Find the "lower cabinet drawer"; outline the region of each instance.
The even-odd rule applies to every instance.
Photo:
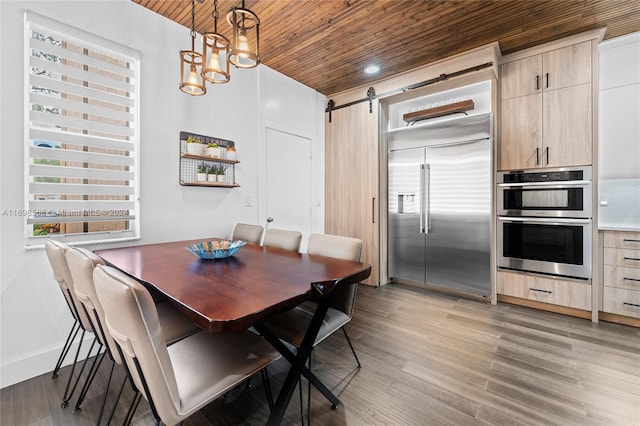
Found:
[[[636,268],[640,268],[640,250],[636,249],[628,249],[614,248],[604,247],[604,265],[616,265],[629,267]]]
[[[613,287],[624,288],[632,290],[640,290],[640,268],[634,268],[612,265],[608,265],[604,264],[604,286]]]
[[[614,247],[623,248],[640,249],[640,232],[622,231],[604,231],[604,247]]]
[[[640,318],[640,291],[608,287],[604,287],[603,302],[603,311],[605,312],[628,316],[638,318]]]
[[[497,276],[497,293],[541,302],[585,310],[591,310],[591,306],[592,296],[590,283],[584,283],[573,281],[569,281],[532,275],[498,271]]]

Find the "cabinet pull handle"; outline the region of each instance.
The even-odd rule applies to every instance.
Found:
[[[540,88],[539,80],[540,76],[538,75],[536,75],[536,90],[539,90]]]
[[[624,260],[633,261],[640,261],[640,258],[624,257]]]
[[[545,148],[546,152],[546,164],[549,165],[549,147],[547,147]]]
[[[627,302],[623,302],[623,305],[634,307],[640,308],[640,304],[631,303]]]
[[[529,288],[530,291],[540,292],[542,293],[551,294],[552,292],[552,291],[540,289],[534,288]]]
[[[540,166],[540,161],[539,148],[536,148],[536,165]]]
[[[640,240],[638,239],[628,239],[627,238],[623,239],[624,242],[635,243],[640,243]]]
[[[631,278],[625,277],[623,277],[623,280],[636,282],[640,282],[640,279]]]
[[[375,197],[373,197],[372,200],[372,223],[375,223]]]
[[[546,73],[546,88],[549,88],[549,73]]]

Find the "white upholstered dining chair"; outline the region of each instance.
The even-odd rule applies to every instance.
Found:
[[[45,245],[45,251],[55,279],[64,297],[74,321],[68,336],[52,373],[52,378],[57,378],[60,369],[74,342],[78,343],[77,348],[66,385],[61,406],[66,407],[80,381],[82,374],[86,367],[89,359],[92,355],[97,355],[101,348],[101,344],[95,334],[90,348],[79,372],[74,381],[73,379],[79,356],[82,350],[85,333],[94,333],[92,325],[75,293],[73,279],[66,258],[66,252],[71,249],[67,244],[54,240],[46,240]],[[97,352],[92,352],[97,342]]]
[[[232,240],[240,240],[260,245],[262,239],[263,227],[259,225],[255,225],[242,223],[237,223],[233,231],[232,236]]]
[[[357,283],[348,286],[336,289],[313,346],[315,347],[336,331],[342,330],[359,369],[361,365],[344,326],[352,319],[357,289]],[[307,301],[293,309],[269,318],[265,323],[268,328],[280,339],[298,348],[301,346],[304,336],[318,305],[313,301]],[[362,241],[355,238],[324,234],[312,234],[309,239],[307,251],[308,255],[318,255],[356,261],[360,261],[362,250]],[[310,396],[310,384],[308,384],[308,393],[307,418],[309,418]],[[301,412],[302,410],[302,391],[300,385]],[[308,363],[311,369],[311,356]]]
[[[100,424],[115,364],[122,365],[122,361],[117,351],[116,344],[110,334],[106,331],[104,311],[97,295],[93,278],[94,268],[98,265],[104,265],[104,261],[94,253],[81,248],[69,248],[66,252],[67,263],[73,280],[75,293],[81,304],[82,311],[89,319],[95,332],[102,344],[106,347],[106,351],[112,364],[101,408],[98,417],[97,424]],[[155,303],[164,338],[169,345],[199,331],[197,326],[174,308],[169,299],[165,300],[159,303]],[[88,390],[88,385],[76,403],[76,410],[79,410],[82,399]]]
[[[265,232],[262,245],[266,247],[275,247],[291,251],[299,251],[302,238],[302,234],[300,232],[296,231],[268,228]]]
[[[251,376],[260,371],[280,357],[279,353],[259,336],[248,331],[240,333],[196,333],[167,347],[158,317],[157,310],[149,293],[141,284],[114,268],[98,265],[94,270],[94,280],[98,296],[104,309],[106,326],[116,343],[119,356],[124,359],[127,371],[139,392],[149,402],[156,421],[171,425],[179,423]]]
[[[352,318],[357,288],[357,284],[337,289],[314,344],[316,346],[336,331],[342,329],[359,368],[361,365],[344,327]],[[265,324],[281,339],[297,347],[301,346],[302,340],[317,306],[317,302],[307,301],[295,308],[270,318]],[[324,234],[312,234],[309,239],[307,253],[311,255],[318,255],[356,261],[360,261],[362,249],[362,241],[355,238]]]

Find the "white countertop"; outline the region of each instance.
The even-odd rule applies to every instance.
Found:
[[[598,230],[603,231],[625,231],[640,232],[640,224],[618,224],[602,223],[598,223]]]

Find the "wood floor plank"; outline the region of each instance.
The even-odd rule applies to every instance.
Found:
[[[353,320],[346,327],[363,367],[359,370],[342,333],[331,336],[314,350],[313,371],[342,401],[336,410],[315,388],[311,394],[312,424],[341,426],[402,425],[446,425],[543,426],[590,425],[637,426],[640,422],[640,334],[638,329],[617,324],[599,323],[508,304],[491,305],[396,284],[375,288],[364,286],[359,287]],[[47,425],[83,426],[95,423],[109,369],[102,366],[78,416],[71,414],[71,406],[63,409],[60,405],[68,366],[55,381],[44,375],[1,390],[0,425],[5,426]],[[184,422],[185,426],[236,425],[258,425],[264,423],[269,414],[260,377],[255,377],[249,390],[242,386],[230,392],[225,400],[218,399]],[[281,359],[269,368],[273,391],[278,393],[289,367],[285,359]],[[299,395],[297,389],[283,419],[282,425],[301,425]],[[145,426],[155,424],[148,402],[143,400],[134,417],[132,425]],[[116,411],[113,424],[121,423],[134,394],[128,385]],[[112,386],[110,401],[114,399],[117,386]],[[116,369],[119,384],[124,371]],[[306,404],[306,383],[303,379],[304,399]]]

